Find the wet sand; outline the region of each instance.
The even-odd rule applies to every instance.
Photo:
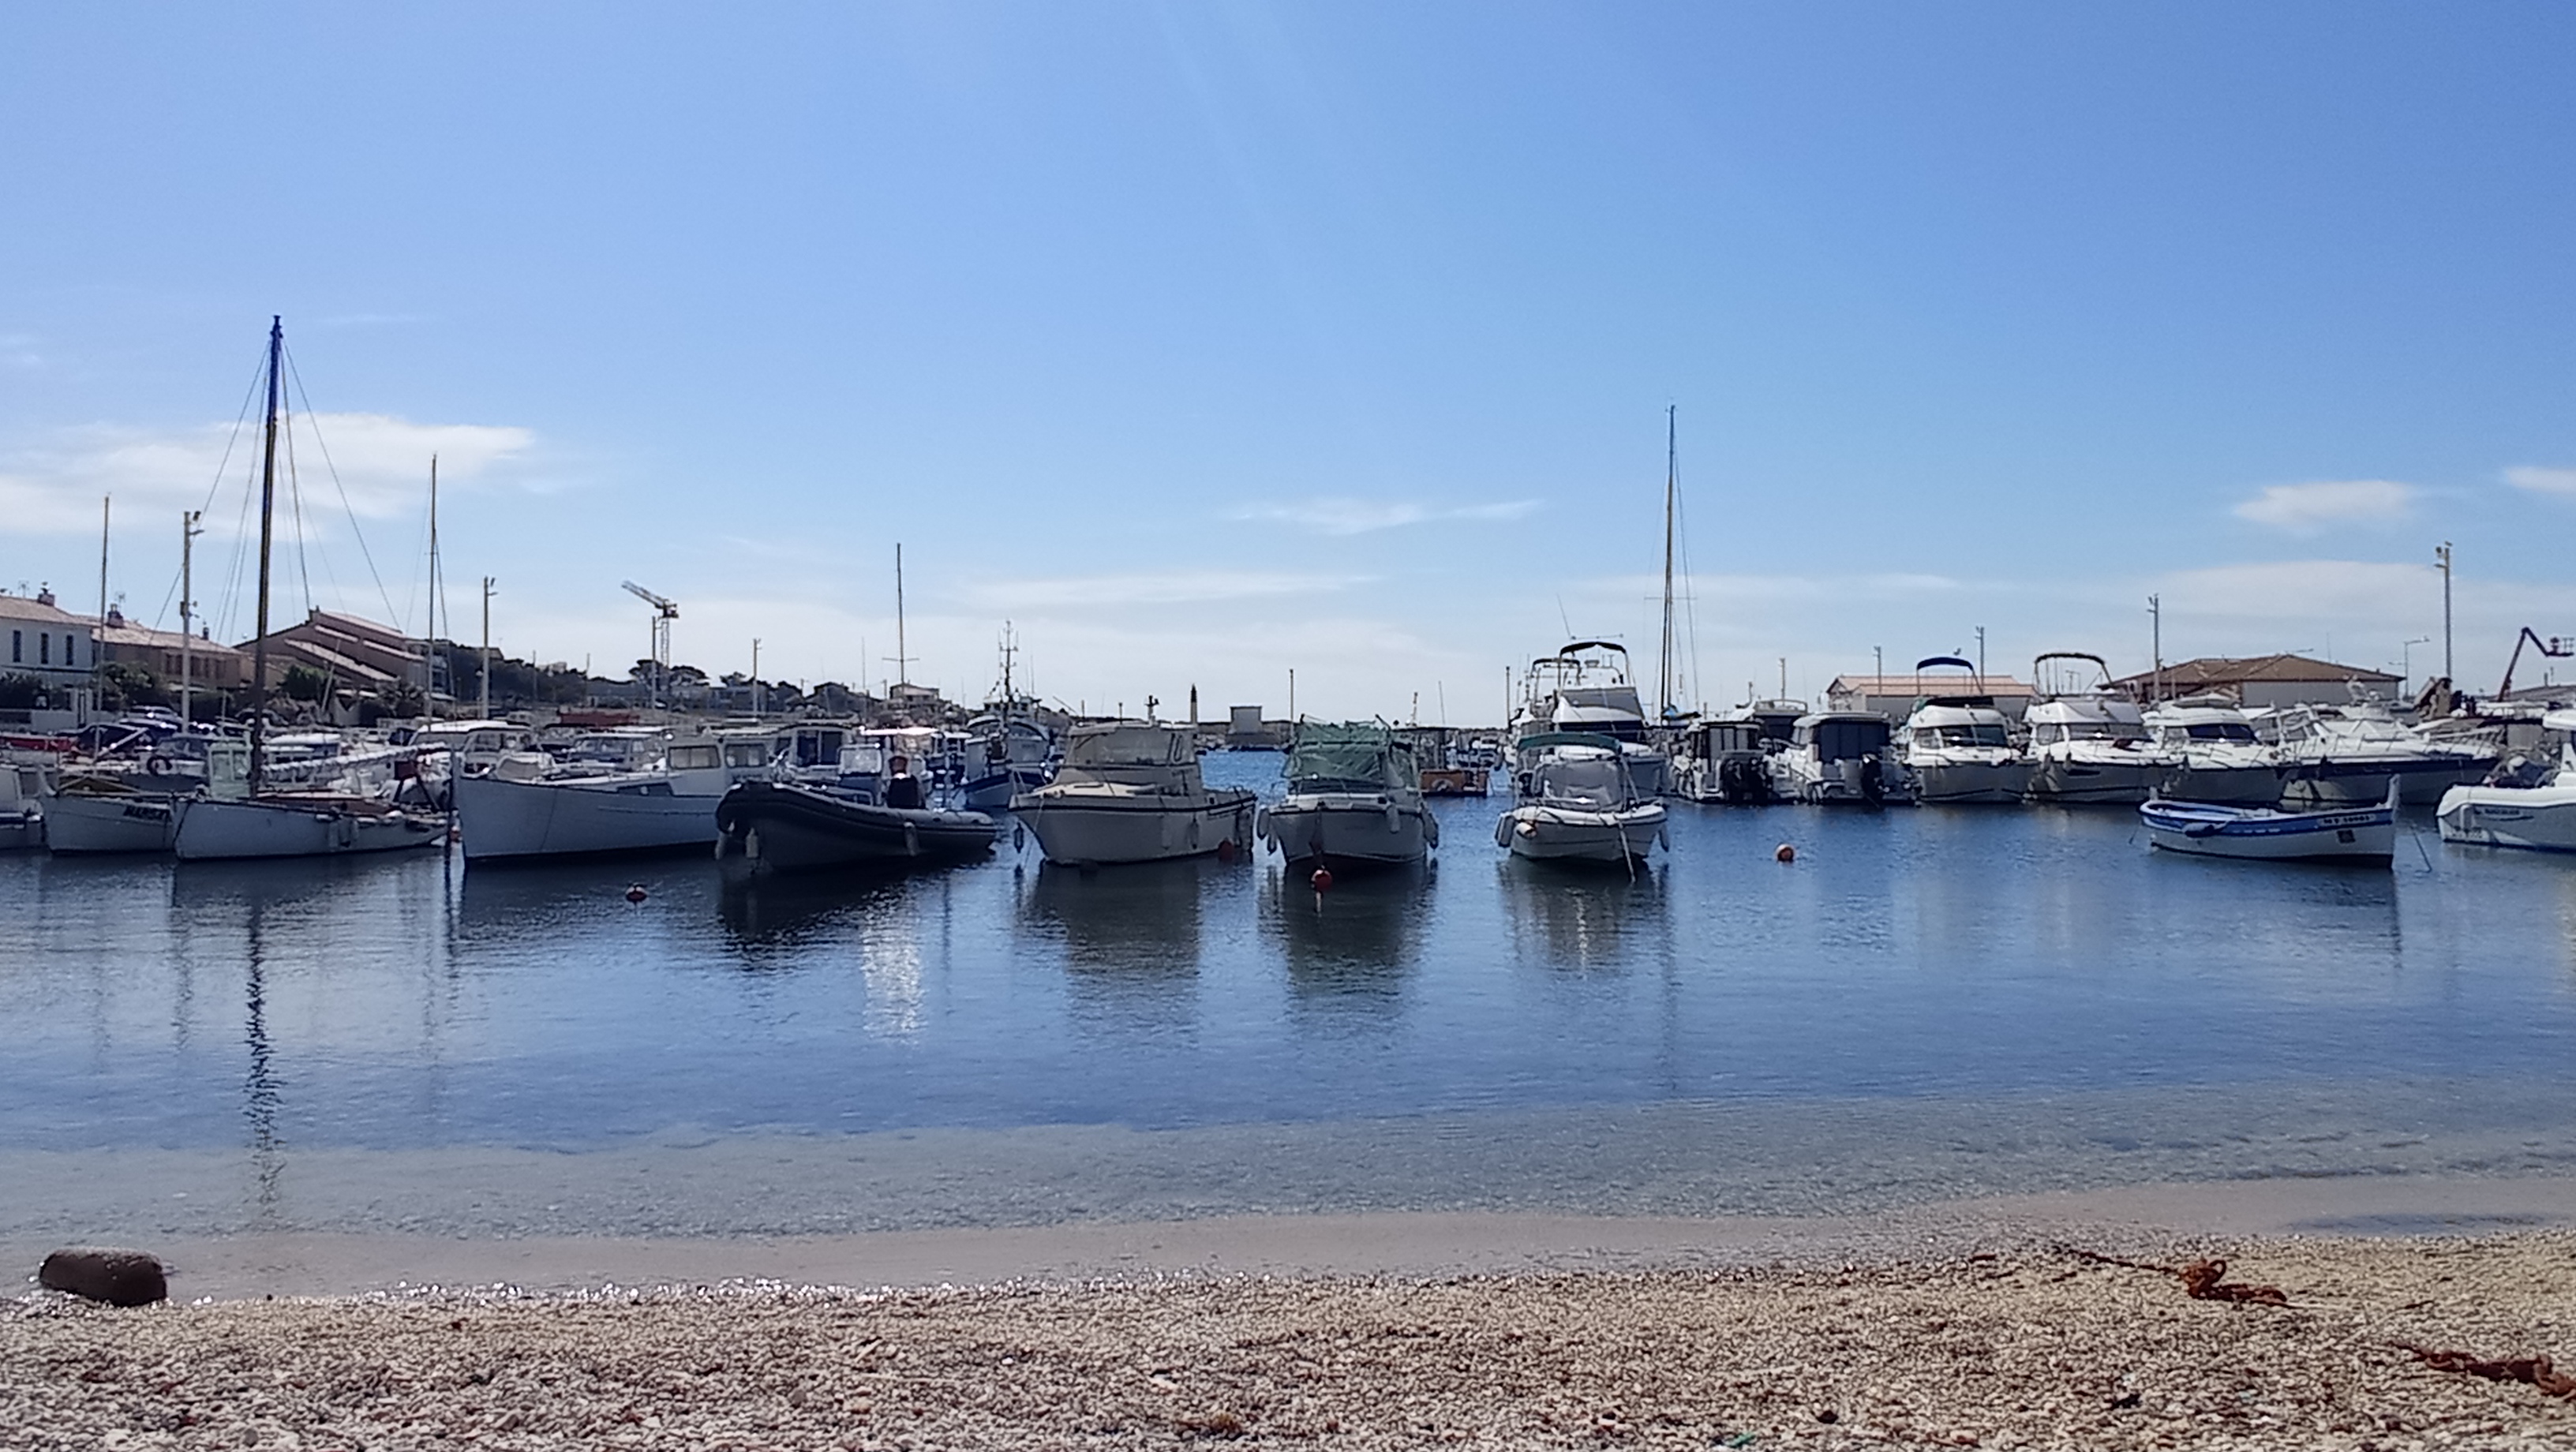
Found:
[[[2565,1446],[2576,1443],[2576,1402],[2426,1366],[2410,1345],[2496,1358],[2576,1351],[2576,1179],[2186,1183],[1955,1202],[1866,1217],[1621,1218],[1473,1213],[1318,1215],[769,1238],[533,1237],[511,1240],[296,1232],[212,1237],[171,1245],[176,1304],[121,1312],[34,1293],[0,1305],[0,1422],[27,1446],[1161,1447],[1230,1439],[1310,1446],[2303,1447]],[[2224,1254],[2231,1280],[2279,1285],[2288,1308],[2190,1299],[2174,1275],[2085,1259],[2069,1246],[2163,1266]]]

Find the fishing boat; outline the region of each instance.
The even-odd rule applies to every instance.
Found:
[[[1616,740],[1588,733],[1553,733],[1550,737],[1520,743],[1536,757],[1519,804],[1498,818],[1495,843],[1517,857],[1534,860],[1634,865],[1667,839],[1667,813],[1663,805],[1638,790]]]
[[[2387,799],[2377,806],[2310,811],[2153,799],[2139,806],[2141,819],[2154,847],[2188,854],[2258,860],[2345,860],[2386,864],[2393,858],[2397,793],[2393,784]]]
[[[1255,793],[1243,788],[1209,789],[1204,783],[1191,732],[1181,726],[1130,720],[1079,725],[1068,734],[1063,761],[1050,784],[1013,797],[1010,809],[1038,839],[1046,860],[1071,866],[1160,861],[1248,849],[1254,840]]]
[[[2499,767],[2482,784],[2453,786],[2446,791],[2435,813],[2439,832],[2445,842],[2550,851],[2576,851],[2576,710],[2561,708],[2545,712],[2541,726],[2559,745],[2555,759],[2512,758]]]
[[[1005,810],[1013,797],[1046,785],[1053,778],[1057,745],[1053,733],[1036,717],[1037,698],[1021,693],[1014,681],[1016,645],[1006,625],[1001,647],[1002,664],[1000,690],[983,713],[969,721],[955,798],[971,811]]]
[[[1935,656],[1916,663],[1916,677],[1932,667],[1970,671],[1967,691],[1935,691],[1923,695],[1897,734],[1897,754],[1914,780],[1917,800],[1927,804],[2017,803],[2027,790],[2032,770],[2030,761],[2010,740],[2010,723],[1975,676],[1973,663],[1956,656]]]
[[[1630,682],[1627,649],[1614,641],[1588,640],[1567,643],[1551,656],[1533,659],[1523,677],[1523,700],[1511,725],[1516,782],[1525,783],[1536,764],[1545,739],[1560,733],[1582,733],[1609,738],[1642,795],[1659,796],[1669,787],[1669,763],[1663,751],[1648,739],[1647,720],[1637,688]]]
[[[1420,862],[1438,841],[1439,825],[1424,807],[1421,773],[1411,748],[1382,723],[1333,724],[1301,722],[1296,724],[1285,763],[1287,796],[1255,816],[1254,830],[1293,872],[1321,868],[1336,872]]]
[[[451,784],[462,852],[470,863],[578,856],[633,855],[708,847],[718,839],[717,805],[735,784],[773,771],[774,733],[763,730],[717,732],[663,742],[657,759],[635,768],[598,770],[589,761],[557,764],[542,754],[506,755],[478,774],[456,775]]]
[[[268,735],[266,698],[277,447],[281,413],[282,319],[273,319],[268,345],[263,453],[261,474],[259,570],[246,751],[238,759],[228,752],[210,754],[204,794],[173,799],[177,820],[170,847],[182,861],[344,855],[432,846],[447,840],[449,820],[441,813],[398,806],[390,799],[330,789],[273,791],[267,779]]]
[[[731,871],[755,874],[806,871],[829,868],[903,868],[948,865],[988,854],[998,830],[993,819],[979,812],[884,807],[854,792],[796,782],[754,779],[738,783],[726,792],[713,813],[719,834],[715,855]]]

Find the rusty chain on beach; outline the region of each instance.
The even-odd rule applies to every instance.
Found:
[[[2517,1382],[2531,1385],[2547,1396],[2576,1400],[2576,1377],[2556,1371],[2547,1354],[2486,1360],[2464,1351],[2434,1349],[2402,1342],[2390,1343],[2412,1354],[2432,1369],[2501,1382]]]

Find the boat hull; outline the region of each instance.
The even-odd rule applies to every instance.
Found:
[[[63,855],[156,853],[171,852],[177,824],[179,799],[136,794],[55,796],[46,800],[45,844],[52,853]]]
[[[1513,856],[1536,861],[1583,862],[1618,865],[1643,860],[1666,833],[1666,811],[1660,804],[1650,804],[1618,811],[1588,811],[1552,806],[1523,806],[1502,815],[1496,826],[1497,845],[1506,847]]]
[[[2155,848],[2194,855],[2270,861],[2331,860],[2386,863],[2394,856],[2394,806],[2387,804],[2344,811],[2292,812],[2154,800],[2140,807],[2141,820]]]
[[[1197,795],[1091,792],[1052,787],[1014,797],[1011,809],[1038,840],[1046,861],[1078,866],[1120,864],[1181,859],[1211,854],[1226,846],[1245,851],[1253,841],[1254,793],[1234,788]]]
[[[453,784],[463,853],[469,862],[564,856],[633,854],[707,848],[719,835],[715,812],[720,794],[676,794],[666,780],[631,783],[612,788],[506,780],[487,774],[457,778]]]
[[[987,855],[999,830],[992,819],[979,813],[882,807],[818,789],[791,784],[754,781],[735,786],[716,807],[717,855],[730,869],[756,874],[856,867],[898,868],[945,865]]]
[[[2169,799],[2235,805],[2276,806],[2282,798],[2287,769],[2278,765],[2187,763],[2166,773],[2159,795]]]
[[[2104,761],[2059,756],[2040,758],[2032,763],[2027,797],[2036,802],[2075,805],[2139,805],[2150,799],[2167,764],[2148,761]]]
[[[2447,790],[2437,809],[2437,823],[2442,840],[2464,844],[2576,853],[2576,786],[2516,787],[2458,786]]]
[[[1942,805],[2016,803],[2025,795],[2032,770],[2028,762],[2015,760],[1996,762],[1921,762],[1908,764],[1916,784],[1917,800],[1925,804]]]
[[[991,770],[971,777],[960,786],[959,799],[967,810],[988,812],[1008,809],[1015,796],[1035,790],[1045,785],[1051,777],[1051,771],[1043,764],[1014,764],[1007,770]]]
[[[2493,761],[2464,757],[2456,758],[2329,758],[2293,764],[2283,787],[2283,800],[2305,804],[2376,803],[2386,799],[2392,779],[2396,782],[2401,803],[2423,804],[2439,802],[2452,787],[2474,785],[2493,768]]]
[[[1335,872],[1395,866],[1423,861],[1437,838],[1437,823],[1418,807],[1359,798],[1292,797],[1256,815],[1255,832],[1295,870],[1321,867]]]
[[[187,801],[181,809],[171,848],[180,860],[233,860],[331,856],[418,849],[440,845],[448,836],[448,823],[439,816],[398,811],[357,812],[327,804],[284,801],[215,801],[200,798]]]

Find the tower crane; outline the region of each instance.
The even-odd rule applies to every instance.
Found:
[[[665,704],[664,696],[670,671],[670,644],[671,622],[679,616],[679,604],[630,581],[623,581],[623,588],[652,606],[655,611],[651,625],[651,657],[653,664],[653,678],[649,683],[652,703],[657,709]]]

